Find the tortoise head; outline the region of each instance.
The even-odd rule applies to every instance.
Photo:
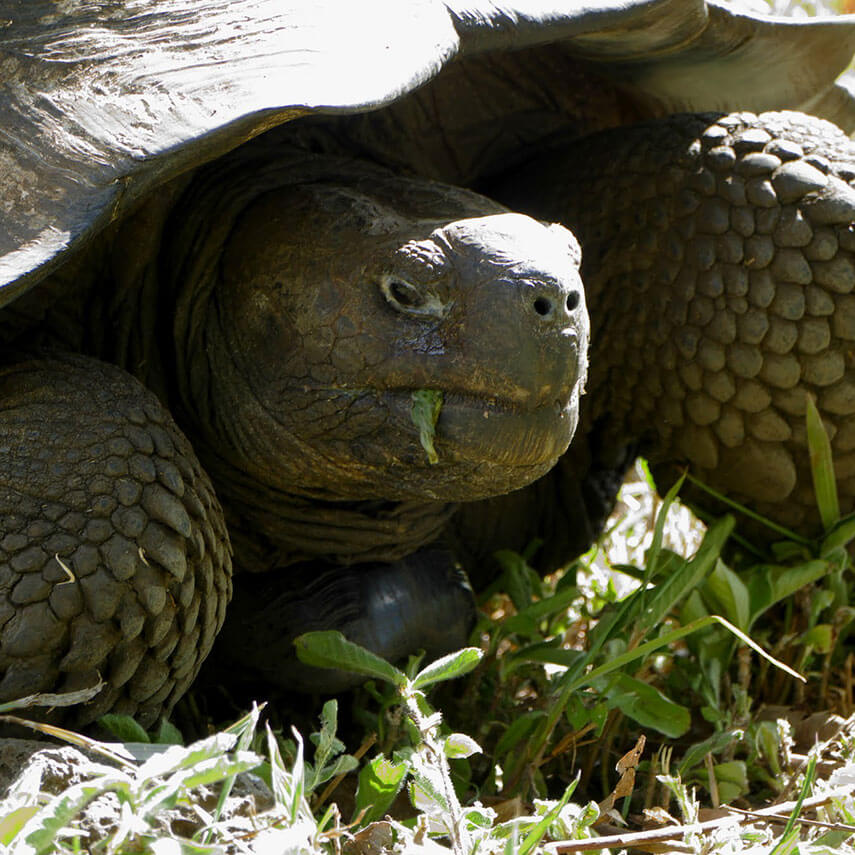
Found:
[[[201,251],[203,276],[182,282],[176,326],[184,408],[195,413],[208,445],[239,469],[275,489],[328,499],[475,499],[519,488],[546,472],[566,449],[575,429],[587,350],[588,324],[579,272],[580,249],[568,230],[511,213],[481,196],[433,183],[356,170],[355,175],[280,186],[257,195],[232,216],[209,252]],[[419,422],[416,400],[424,389],[440,409]]]

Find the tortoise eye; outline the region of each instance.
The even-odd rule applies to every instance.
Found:
[[[434,286],[427,284],[416,284],[398,276],[389,274],[382,277],[379,284],[382,293],[390,308],[397,312],[414,319],[422,320],[435,319],[444,317],[451,305],[451,301],[445,302],[436,292]]]
[[[425,289],[396,276],[384,276],[380,284],[383,295],[392,308],[402,313],[418,313],[422,311],[429,299]]]
[[[425,302],[425,298],[420,289],[410,283],[400,279],[394,278],[390,278],[386,283],[386,297],[389,302],[411,309],[423,306]]]

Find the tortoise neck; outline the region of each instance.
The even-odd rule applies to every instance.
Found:
[[[450,503],[414,501],[342,501],[297,495],[259,482],[202,444],[195,449],[213,481],[224,508],[235,553],[235,567],[242,571],[260,572],[318,558],[343,564],[378,561],[388,562],[397,560],[438,539],[458,506]]]

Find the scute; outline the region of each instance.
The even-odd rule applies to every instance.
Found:
[[[827,115],[845,127],[855,122],[852,100],[832,84],[855,46],[855,25],[850,21],[791,23],[738,15],[698,0],[662,0],[630,3],[605,0],[579,8],[532,0],[511,6],[488,3],[442,3],[437,0],[328,0],[324,2],[261,0],[251,3],[185,0],[156,8],[130,0],[112,3],[109,14],[89,3],[34,0],[25,4],[0,2],[0,125],[5,131],[0,141],[0,304],[8,304],[114,219],[123,216],[158,184],[233,148],[264,130],[308,113],[357,113],[390,104],[440,75],[457,58],[492,53],[514,73],[510,50],[556,43],[545,50],[582,58],[625,85],[627,81],[664,110],[796,107],[810,95],[814,114]]]

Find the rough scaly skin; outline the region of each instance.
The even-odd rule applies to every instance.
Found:
[[[466,191],[405,179],[347,161],[301,156],[297,165],[262,146],[238,153],[203,173],[182,198],[167,192],[0,322],[19,334],[0,374],[0,436],[11,437],[8,480],[0,482],[0,643],[0,699],[107,683],[98,698],[70,715],[81,725],[107,711],[131,713],[148,726],[188,688],[224,619],[231,569],[224,518],[190,443],[194,445],[226,505],[228,522],[238,533],[237,568],[279,572],[286,597],[291,593],[286,565],[311,557],[320,561],[300,578],[335,578],[334,562],[404,557],[438,536],[456,499],[506,491],[536,479],[564,452],[575,427],[587,345],[587,318],[578,277],[579,247],[565,228],[537,223]],[[427,461],[410,414],[413,389],[439,389],[445,396],[436,434],[439,463]],[[418,598],[400,589],[400,632],[368,633],[383,654],[424,646]],[[420,581],[432,577],[450,595],[458,635],[469,630],[470,598],[445,559],[416,562]],[[388,567],[381,592],[365,594],[371,602],[391,601],[396,573]],[[322,603],[333,613],[352,615],[352,602],[335,603],[326,585]],[[161,394],[161,402],[132,378],[132,372]],[[86,351],[89,355],[57,355],[58,347]],[[90,357],[117,359],[121,368]],[[345,599],[348,585],[332,591]]]
[[[91,704],[77,708],[68,721],[84,725],[109,710],[133,715],[147,727],[190,686],[223,621],[231,589],[231,562],[223,518],[212,488],[185,439],[155,397],[120,369],[78,355],[19,361],[0,368],[0,393],[4,402],[0,417],[4,465],[0,478],[0,582],[0,698],[6,700],[30,694],[90,688],[103,679],[107,686]]]
[[[573,228],[583,246],[583,271],[592,319],[591,371],[580,430],[571,452],[596,469],[623,466],[627,448],[639,447],[652,461],[665,484],[686,464],[706,483],[771,518],[806,533],[816,533],[818,523],[805,438],[805,397],[812,394],[831,438],[843,514],[855,508],[855,193],[848,183],[855,178],[855,153],[849,140],[831,124],[796,113],[679,116],[597,135],[508,178],[498,197],[540,216],[553,216]],[[594,452],[578,452],[586,443]]]
[[[536,479],[555,463],[572,436],[585,367],[587,332],[575,241],[565,229],[543,226],[469,192],[432,183],[392,177],[384,171],[333,158],[257,164],[251,153],[195,181],[179,208],[208,211],[208,217],[181,221],[165,254],[178,296],[176,315],[177,407],[226,505],[254,537],[263,536],[282,563],[323,555],[358,561],[397,559],[437,537],[448,516],[444,503],[503,493]],[[438,389],[445,395],[435,437],[439,464],[430,464],[411,418],[413,389]],[[347,504],[367,501],[402,502],[411,521],[419,519],[419,505],[433,508],[420,525],[379,526]],[[228,176],[235,198],[221,192],[223,170]],[[319,179],[310,181],[312,165],[324,167]]]

